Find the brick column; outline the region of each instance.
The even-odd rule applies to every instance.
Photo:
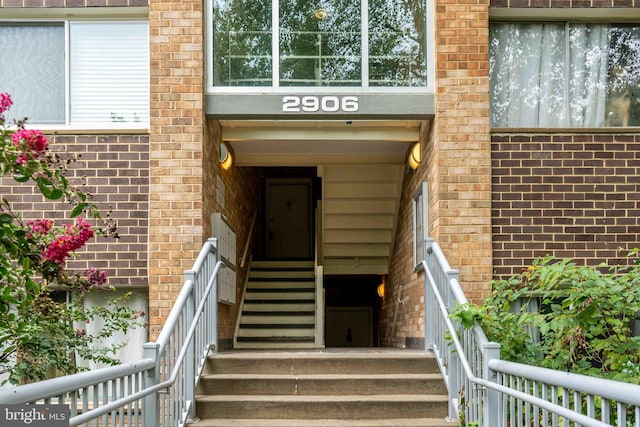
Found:
[[[155,339],[171,308],[182,286],[184,270],[192,267],[203,241],[202,200],[203,165],[203,147],[205,140],[203,77],[204,67],[203,34],[203,2],[191,0],[149,0],[151,74],[150,167],[149,267],[150,339]]]
[[[488,20],[489,0],[438,0],[436,4],[436,116],[432,143],[437,163],[432,166],[432,186],[435,190],[432,195],[437,216],[433,235],[442,246],[452,266],[460,270],[460,280],[469,298],[475,300],[485,296],[492,273],[491,220],[491,154],[490,147],[488,53]]]

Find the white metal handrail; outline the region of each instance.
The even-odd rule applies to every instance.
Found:
[[[499,345],[488,342],[484,333],[478,325],[459,334],[459,329],[449,317],[449,312],[456,305],[468,302],[457,279],[457,271],[451,269],[439,246],[430,238],[425,243],[425,260],[419,265],[425,274],[425,348],[434,351],[449,391],[449,418],[463,418],[466,424],[476,423],[477,427],[560,426],[569,421],[578,426],[611,426],[610,415],[615,412],[617,426],[640,426],[640,386],[499,360]],[[630,421],[626,419],[627,412],[632,412]]]
[[[217,351],[217,275],[223,264],[218,260],[216,239],[210,239],[204,244],[192,270],[185,271],[185,283],[156,342],[145,344],[145,357],[139,361],[6,389],[0,391],[0,404],[26,404],[30,403],[67,404],[70,408],[70,427],[81,425],[89,426],[108,425],[112,426],[175,427],[182,426],[195,416],[195,386],[210,351]]]

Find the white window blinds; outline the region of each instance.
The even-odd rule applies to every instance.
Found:
[[[70,28],[70,124],[88,123],[121,125],[125,123],[142,126],[149,123],[149,77],[148,24],[144,22],[111,22],[107,23],[85,22],[72,22]]]

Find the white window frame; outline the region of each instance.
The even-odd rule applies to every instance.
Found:
[[[428,182],[422,182],[419,187],[413,199],[413,255],[414,267],[418,268],[420,264],[425,259],[425,243],[429,235],[429,207],[428,186]]]
[[[4,19],[0,19],[3,22],[10,22],[18,24],[23,23],[64,23],[65,53],[64,63],[65,73],[65,122],[57,124],[46,123],[46,124],[30,121],[26,124],[32,128],[36,127],[44,131],[60,131],[63,133],[66,131],[86,131],[115,130],[120,131],[124,130],[143,133],[148,132],[150,126],[149,121],[143,122],[102,122],[79,124],[71,122],[71,99],[70,40],[70,27],[72,22],[112,23],[124,22],[139,23],[145,23],[149,28],[149,20],[145,17],[118,18],[119,11],[114,11],[114,19],[102,17],[98,18],[87,18],[83,17],[78,19],[53,18],[45,18],[37,17],[33,18],[25,17]],[[147,81],[150,85],[150,57],[148,57]],[[150,101],[148,107],[150,110]]]
[[[635,24],[640,26],[640,8],[572,8],[568,9],[558,8],[489,8],[489,27],[494,23],[521,23],[525,22],[536,23],[556,22],[569,23],[587,23],[598,24],[602,23],[617,24]],[[637,133],[637,126],[635,127],[598,127],[594,128],[582,127],[533,128],[537,130],[543,129],[547,132],[596,132]],[[492,127],[492,131],[510,133],[521,132],[523,128],[516,127]],[[571,12],[571,18],[567,18],[567,11]],[[531,128],[524,128],[528,132]]]
[[[388,93],[435,93],[435,23],[434,0],[426,0],[425,18],[426,22],[426,38],[425,55],[427,79],[426,86],[418,87],[399,87],[369,86],[368,66],[363,68],[362,75],[362,85],[357,87],[329,86],[316,87],[312,86],[292,86],[282,87],[277,84],[277,80],[270,86],[247,87],[237,86],[214,86],[213,81],[214,64],[213,51],[213,0],[205,0],[205,89],[207,95],[224,94],[236,94],[265,93],[276,94],[296,92],[313,94],[318,93],[343,93],[347,94]],[[279,75],[279,61],[274,59],[279,57],[278,34],[278,20],[279,0],[273,0],[272,9],[272,50],[274,58],[272,72],[274,76]],[[361,4],[362,62],[368,62],[368,6],[369,0],[360,0]]]

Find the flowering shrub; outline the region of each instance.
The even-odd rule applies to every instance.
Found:
[[[8,94],[0,92],[0,171],[3,176],[9,176],[19,183],[34,183],[45,198],[55,201],[68,202],[71,216],[76,222],[57,226],[51,219],[41,219],[25,222],[4,197],[0,201],[0,374],[5,374],[7,381],[14,384],[44,379],[54,371],[65,374],[79,371],[75,358],[110,364],[119,363],[114,358],[115,351],[126,343],[104,346],[103,341],[117,332],[126,332],[131,328],[139,326],[144,313],[127,308],[123,303],[128,294],[113,298],[104,306],[85,308],[84,302],[88,294],[97,289],[110,290],[105,272],[90,268],[82,272],[71,272],[66,269],[66,261],[95,236],[117,237],[116,226],[101,214],[85,193],[70,184],[65,176],[67,161],[49,151],[49,141],[39,130],[25,129],[23,120],[7,127],[3,115],[14,103]],[[98,319],[103,326],[96,332],[88,334],[87,325]],[[99,226],[93,227],[82,215],[93,219]]]
[[[502,359],[548,368],[640,384],[640,337],[634,333],[633,325],[640,312],[640,250],[634,249],[628,255],[628,259],[619,265],[580,266],[570,258],[559,259],[549,256],[536,259],[527,269],[507,279],[497,279],[492,282],[492,294],[480,305],[460,304],[451,315],[466,327],[479,323],[487,334],[488,339],[501,345],[500,354]]]

